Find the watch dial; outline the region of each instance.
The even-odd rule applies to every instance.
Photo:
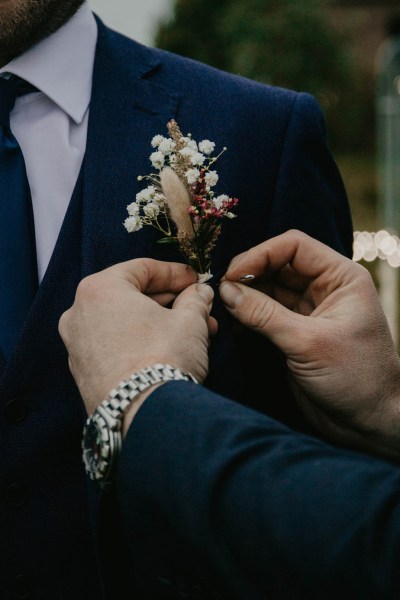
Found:
[[[87,472],[93,474],[97,471],[101,457],[101,432],[94,421],[90,421],[85,431],[83,438],[83,458]]]

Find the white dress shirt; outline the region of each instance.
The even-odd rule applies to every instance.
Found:
[[[70,20],[56,32],[0,69],[0,73],[12,73],[21,77],[35,86],[40,92],[18,97],[10,118],[11,128],[21,147],[25,160],[32,198],[35,226],[39,281],[43,278],[49,262],[78,176],[85,150],[94,57],[97,38],[97,23],[86,2]]]

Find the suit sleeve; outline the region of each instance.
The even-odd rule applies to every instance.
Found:
[[[312,437],[297,433],[266,416],[212,393],[201,386],[184,382],[172,382],[158,388],[146,401],[135,418],[124,442],[118,470],[117,486],[123,523],[132,548],[143,531],[154,530],[161,535],[163,526],[181,536],[204,555],[218,574],[242,598],[307,598],[398,599],[400,590],[398,560],[400,553],[400,471],[395,465],[369,456],[339,449]]]

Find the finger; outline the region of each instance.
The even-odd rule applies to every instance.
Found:
[[[179,310],[188,310],[199,315],[206,320],[210,314],[214,297],[214,292],[210,285],[204,284],[193,284],[188,287],[177,296],[172,308]]]
[[[148,258],[141,258],[124,262],[109,268],[109,270],[114,269],[114,275],[122,278],[129,282],[138,290],[143,293],[150,294],[165,292],[177,293],[181,291],[186,287],[196,282],[197,278],[197,274],[192,268],[185,264],[160,261]]]
[[[148,292],[145,294],[160,305],[166,307],[171,305],[175,299],[177,297],[178,293],[165,292],[153,293],[148,293]]]
[[[279,271],[289,263],[294,270],[304,277],[315,278],[330,269],[334,268],[339,264],[352,262],[352,261],[315,239],[297,230],[291,230],[270,239],[240,255],[233,259],[226,273],[225,278],[232,281],[238,281],[244,274],[252,274],[259,278],[266,272],[272,272]]]
[[[218,322],[214,317],[210,316],[209,315],[207,322],[208,329],[208,333],[210,337],[215,336],[218,331]]]
[[[192,316],[199,315],[207,321],[208,333],[210,337],[216,334],[218,330],[218,323],[216,319],[210,315],[214,298],[214,292],[211,286],[207,284],[195,284],[190,286],[180,293],[177,297],[172,307],[179,310],[187,310],[191,312]]]
[[[197,284],[196,289],[198,294],[202,295],[205,300],[208,304],[208,316],[207,323],[209,336],[215,336],[218,330],[218,323],[216,319],[212,316],[210,314],[212,307],[215,295],[213,288],[211,286],[204,284]],[[211,289],[211,294],[209,293]]]
[[[231,314],[245,326],[267,337],[274,343],[286,354],[301,351],[301,341],[308,327],[308,319],[291,311],[272,298],[255,289],[249,288],[245,285],[226,281],[221,283],[219,291],[222,300]]]
[[[257,290],[263,294],[270,297],[292,311],[304,315],[310,315],[315,309],[324,299],[324,295],[316,298],[308,286],[299,291],[294,286],[293,290],[289,285],[281,285],[278,280],[270,280],[269,282],[257,283],[250,288]]]
[[[145,294],[160,305],[164,307],[168,307],[174,302],[178,295],[178,293],[160,292],[162,293]],[[209,318],[211,322],[210,326],[212,330],[212,334],[216,333],[217,322],[215,318],[210,316]],[[202,283],[198,285],[203,285]]]

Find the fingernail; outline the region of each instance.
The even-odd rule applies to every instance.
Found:
[[[255,275],[251,274],[247,274],[239,277],[239,281],[243,283],[251,281],[255,279]]]
[[[222,300],[228,307],[233,308],[237,307],[242,302],[243,294],[240,288],[234,284],[227,281],[225,281],[220,284],[219,291]]]
[[[204,284],[197,284],[197,291],[199,295],[203,297],[206,301],[208,303],[212,301],[214,297],[214,292],[211,286],[207,284],[203,283]]]

